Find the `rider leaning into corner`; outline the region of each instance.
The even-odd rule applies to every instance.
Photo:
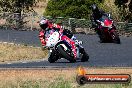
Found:
[[[91,7],[92,13],[90,17],[90,19],[92,23],[92,27],[96,29],[94,30],[96,31],[100,38],[101,34],[102,33],[98,30],[96,30],[97,29],[99,24],[98,24],[97,20],[98,20],[103,16],[108,16],[108,14],[103,11],[104,10],[99,9],[97,5],[95,4],[93,4],[89,7]],[[101,39],[100,42],[102,42]]]
[[[39,22],[40,28],[41,26],[41,31],[39,33],[39,37],[42,45],[45,49],[46,42],[45,38],[46,34],[47,31],[50,35],[51,30],[57,31],[56,30],[60,32],[61,34],[63,31],[63,35],[65,35],[71,39],[75,40],[76,39],[71,32],[72,31],[70,31],[67,29],[63,29],[61,25],[52,23],[51,21],[45,18],[42,18]]]
[[[39,24],[41,28],[41,30],[39,34],[39,37],[43,47],[43,49],[47,49],[46,48],[50,49],[51,48],[47,46],[48,44],[48,39],[50,36],[51,34],[51,37],[53,33],[58,32],[60,35],[60,41],[62,37],[62,43],[63,41],[63,37],[65,41],[66,40],[70,41],[66,43],[70,44],[70,49],[71,53],[67,53],[67,49],[66,51],[60,48],[61,49],[57,49],[60,50],[62,51],[58,53],[57,51],[56,53],[56,49],[54,49],[50,50],[54,52],[49,52],[51,53],[49,57],[48,56],[48,61],[51,63],[55,62],[57,60],[63,58],[61,57],[65,58],[71,62],[76,62],[76,60],[81,60],[83,62],[88,61],[89,57],[89,56],[85,51],[83,47],[81,46],[82,42],[77,40],[74,36],[69,30],[65,29],[63,29],[61,25],[55,24],[48,20],[49,19],[42,18],[39,22]],[[63,36],[64,35],[66,36]]]

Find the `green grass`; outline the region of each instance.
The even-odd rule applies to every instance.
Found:
[[[66,80],[65,80],[61,77],[62,78],[58,77],[60,78],[55,79],[55,81],[50,83],[48,86],[48,88],[72,88],[72,86],[70,82]]]
[[[57,78],[59,79],[55,79],[53,82],[51,81],[52,82],[41,80],[42,79],[38,80],[28,80],[24,81],[20,80],[16,80],[18,81],[14,83],[15,82],[8,81],[4,84],[0,84],[1,85],[0,88],[72,88],[71,83],[70,82],[65,80],[62,78]]]
[[[22,70],[18,69],[20,70],[0,70],[0,88],[132,88],[132,82],[129,84],[89,84],[81,85],[81,87],[78,83],[77,85],[76,79],[77,73],[76,74],[76,69],[66,70],[46,70],[42,69],[36,70]],[[130,74],[131,76],[131,72],[130,69],[125,69],[127,70],[123,69],[125,70],[121,69],[123,70],[118,70],[118,72],[123,74],[122,71],[124,72],[124,71]],[[104,71],[105,70],[106,72],[106,69],[89,69],[88,72],[92,72],[92,70],[95,72],[103,70],[101,71]],[[112,69],[111,68],[111,72],[113,72],[116,70]]]
[[[27,80],[20,79],[16,79],[16,81],[14,82],[10,81],[6,81],[5,85],[1,86],[1,88],[132,88],[132,83],[128,84],[92,84],[78,85],[75,79],[75,76],[74,76],[69,79],[65,79],[65,77],[62,77],[65,75],[59,75],[59,76],[53,79],[46,80],[42,79],[25,79]]]
[[[60,78],[55,79],[55,80],[50,82],[50,81],[37,80],[33,80],[21,81],[19,79],[19,82],[18,80],[16,84],[12,82],[11,81],[6,83],[5,85],[1,86],[1,88],[132,88],[132,83],[128,84],[130,85],[116,84],[86,84],[82,86],[79,85],[75,83],[71,83],[71,82],[67,80],[63,80],[65,79],[58,77]]]
[[[5,62],[17,61],[28,60],[42,59],[47,57],[48,53],[48,51],[46,50],[42,50],[41,47],[33,47],[26,45],[22,45],[12,44],[4,43],[0,43],[0,63]]]

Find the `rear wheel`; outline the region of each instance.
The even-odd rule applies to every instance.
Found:
[[[75,58],[74,60],[74,55],[71,54],[73,53],[69,53],[64,50],[63,46],[60,45],[56,48],[58,48],[58,50],[63,57],[68,60],[72,63],[76,62]]]
[[[117,31],[116,33],[115,31],[111,33],[112,41],[115,43],[120,44],[120,39],[117,33]]]
[[[80,52],[82,55],[81,62],[85,62],[89,60],[89,56],[85,51],[83,47],[80,51]]]
[[[50,55],[48,59],[49,62],[52,63],[53,63],[59,59],[59,57],[55,52],[54,50],[53,50]]]

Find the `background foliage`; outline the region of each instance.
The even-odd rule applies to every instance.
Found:
[[[119,12],[121,17],[120,17],[122,21],[125,21],[132,22],[132,0],[115,0],[115,5],[117,5],[120,11],[121,12]]]
[[[91,12],[90,8],[89,7],[91,4],[96,3],[98,4],[98,6],[107,12],[109,12],[114,16],[112,17],[118,21],[123,21],[132,22],[132,0],[49,0],[45,11],[44,14],[45,16],[49,15],[53,17],[63,16],[64,17],[80,18],[84,18],[89,19],[89,15]],[[6,12],[19,13],[21,14],[22,12],[26,13],[32,11],[34,11],[33,8],[36,4],[39,1],[44,2],[48,0],[2,0],[0,0],[0,12]]]
[[[49,15],[54,17],[59,16],[67,17],[80,18],[84,18],[89,19],[89,15],[91,12],[90,8],[89,7],[90,5],[94,3],[98,4],[98,6],[107,12],[110,12],[113,16],[113,18],[117,21],[126,21],[131,22],[132,20],[132,0],[49,0],[46,10],[47,11],[43,14],[45,15]]]
[[[90,5],[95,2],[99,4],[102,0],[50,0],[48,3],[46,10],[47,11],[43,14],[45,15],[49,15],[54,17],[59,16],[67,17],[78,18],[89,18],[90,10]]]
[[[31,6],[32,8],[35,3],[35,0],[0,0],[0,11],[3,12],[8,12],[21,13],[23,11],[31,11],[32,10]]]
[[[26,13],[32,11],[34,11],[32,7],[35,5],[36,1],[34,0],[0,0],[0,12],[17,13],[18,14],[13,14],[15,15],[11,17],[13,18],[8,19],[7,17],[6,22],[7,20],[10,25],[13,21],[16,23],[16,28],[18,28],[22,27],[24,22],[23,21],[24,18],[22,18],[22,13]],[[15,16],[15,20],[14,18]]]

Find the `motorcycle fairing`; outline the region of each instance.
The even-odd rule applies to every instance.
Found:
[[[62,36],[61,40],[64,41],[68,42],[71,46],[75,59],[77,57],[77,53],[76,49],[75,42],[66,36],[64,36],[66,35]]]
[[[58,42],[59,40],[60,34],[56,31],[52,30],[49,32],[47,32],[45,36],[46,46],[51,47],[55,46]]]

